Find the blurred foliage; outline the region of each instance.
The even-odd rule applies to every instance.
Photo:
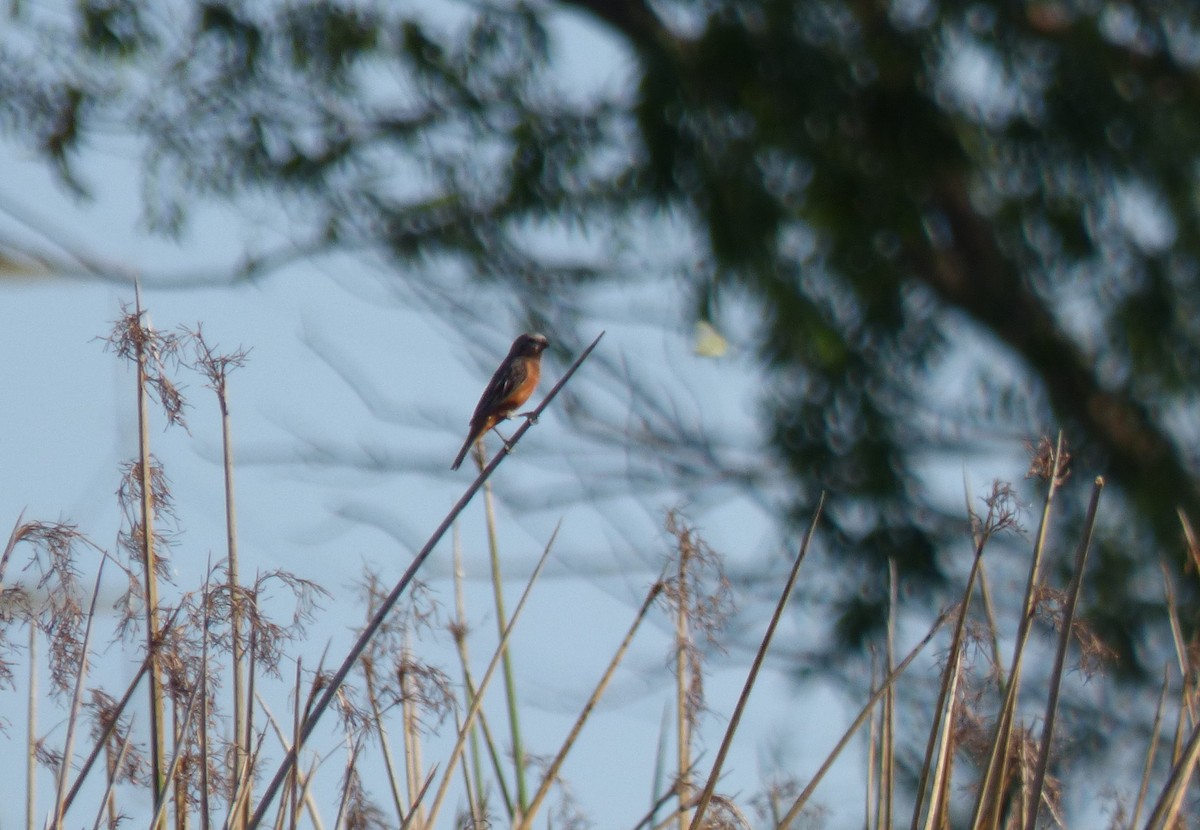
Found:
[[[407,279],[422,280],[432,261],[473,279],[510,286],[537,319],[568,333],[580,289],[594,281],[633,278],[594,245],[571,255],[539,245],[539,230],[640,228],[649,216],[683,217],[696,231],[682,304],[715,321],[728,302],[753,302],[763,319],[751,336],[768,369],[761,402],[797,518],[806,515],[821,488],[844,496],[826,530],[848,569],[877,585],[894,557],[909,588],[928,592],[940,583],[939,544],[962,523],[929,504],[918,473],[922,458],[997,437],[1011,442],[1066,428],[1080,470],[1108,474],[1129,509],[1124,544],[1107,546],[1091,576],[1105,602],[1094,614],[1134,675],[1147,609],[1127,588],[1161,556],[1180,562],[1177,505],[1199,520],[1195,457],[1196,389],[1200,388],[1200,230],[1196,184],[1200,126],[1200,7],[1193,1],[1015,0],[854,2],[850,0],[581,0],[420,4],[325,0],[226,1],[81,0],[69,22],[26,4],[13,5],[0,38],[0,130],[46,155],[70,187],[87,193],[75,164],[92,136],[130,130],[144,153],[146,222],[164,233],[179,231],[194,200],[260,193],[302,197],[313,250],[383,250]],[[1028,371],[1016,380],[980,368],[984,403],[931,399],[929,378],[965,329]],[[577,88],[570,80],[580,20],[604,32],[630,82]],[[876,631],[887,598],[878,589],[844,596],[834,652]]]

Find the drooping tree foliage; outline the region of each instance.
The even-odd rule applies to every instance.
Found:
[[[872,570],[895,558],[911,585],[934,586],[948,520],[926,503],[917,470],[928,453],[970,446],[979,436],[1030,437],[1064,427],[1081,469],[1109,475],[1129,510],[1125,534],[1104,547],[1093,572],[1093,620],[1134,671],[1145,607],[1129,588],[1135,575],[1178,552],[1178,509],[1199,518],[1194,443],[1200,370],[1200,235],[1197,152],[1200,147],[1200,8],[1191,0],[1113,3],[1084,0],[852,2],[848,0],[572,0],[419,3],[321,0],[173,3],[144,0],[83,0],[67,14],[12,0],[0,39],[0,127],[11,140],[36,147],[80,195],[91,187],[77,161],[112,136],[132,136],[144,162],[141,181],[148,224],[167,232],[181,228],[194,201],[268,195],[297,207],[296,246],[246,262],[245,276],[294,256],[333,250],[382,252],[397,262],[397,280],[479,280],[512,287],[537,319],[569,319],[582,289],[606,281],[638,279],[604,243],[620,238],[636,246],[643,223],[666,216],[692,234],[682,304],[716,321],[731,296],[762,315],[753,338],[768,368],[762,406],[800,516],[823,488],[844,497],[827,515],[832,541]],[[985,404],[937,399],[928,380],[964,331],[986,351],[974,362]],[[617,83],[576,87],[570,67],[588,64],[589,26],[602,32]],[[843,604],[843,634],[856,639],[878,622],[884,596],[853,595]],[[545,245],[546,236],[579,231],[591,244]],[[1024,371],[991,375],[987,350]],[[682,454],[677,472],[705,464]]]

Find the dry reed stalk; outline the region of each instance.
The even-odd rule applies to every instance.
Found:
[[[661,721],[655,757],[655,765],[652,773],[651,800],[651,805],[647,820],[652,824],[663,799],[669,799],[672,790],[663,791],[662,783],[665,778],[665,772],[667,768],[667,759],[669,739],[669,727],[671,720],[671,708],[669,703],[665,704]],[[659,798],[655,798],[653,793],[663,793]]]
[[[996,674],[996,680],[1001,694],[1005,692],[1006,682],[1002,668],[1002,660],[999,639],[999,630],[984,563],[980,561],[977,565],[973,562],[972,568],[978,567],[977,580],[989,637],[989,643],[991,651],[991,662]],[[977,548],[985,535],[989,537],[993,531],[991,526],[996,508],[996,500],[1002,498],[1006,500],[1012,495],[1012,486],[995,479],[991,495],[984,501],[988,506],[988,512],[982,522],[974,509],[965,467],[963,472],[965,505],[970,527],[973,547]],[[1011,526],[1016,526],[1015,511],[1012,511]]]
[[[305,794],[304,804],[309,813],[310,819],[317,830],[322,830],[324,825],[319,812],[318,806],[309,790],[312,778],[319,766],[320,759],[314,759],[312,768],[308,773],[300,772],[299,777],[302,790]],[[255,697],[256,701],[262,709],[278,741],[285,751],[290,749],[291,744],[283,727],[278,721],[269,707],[261,697]],[[237,817],[242,810],[241,802],[247,801],[249,796],[243,792],[244,786],[238,788],[239,796],[239,807],[236,811],[231,809],[230,817]],[[263,737],[260,737],[259,746],[250,758],[252,762],[262,747]],[[228,825],[224,830],[233,830]],[[239,782],[243,784],[250,782]]]
[[[1050,745],[1052,740],[1067,653],[1074,625],[1075,615],[1097,515],[1099,500],[1105,481],[1098,477],[1095,482],[1083,529],[1083,534],[1077,550],[1066,607],[1063,612],[1059,641],[1051,675],[1049,693],[1043,720],[1043,728],[1029,796],[1029,804],[1026,813],[1026,827],[1035,828],[1040,807],[1043,800],[1043,788],[1049,762]]]
[[[895,692],[892,686],[885,693],[882,703],[882,716],[880,750],[880,784],[878,817],[876,825],[881,830],[893,827],[892,814],[893,810],[895,781]],[[885,673],[889,673],[894,669],[895,649],[896,610],[898,598],[898,573],[894,557],[889,557],[888,563],[889,585],[889,605],[885,638]]]
[[[942,826],[948,813],[948,805],[953,757],[952,727],[957,704],[957,690],[962,671],[963,649],[953,650],[948,666],[950,670],[949,683],[943,682],[943,690],[938,691],[940,696],[944,694],[947,706],[941,721],[941,728],[938,734],[936,717],[942,713],[941,705],[935,712],[935,726],[930,738],[937,738],[938,752],[933,764],[931,794],[924,829],[929,830]],[[914,826],[920,816],[920,791],[914,811]],[[922,769],[922,788],[926,771]]]
[[[1063,436],[1060,431],[1055,447],[1050,451],[1047,440],[1043,439],[1040,458],[1034,464],[1040,470],[1049,472],[1045,476],[1048,486],[1031,559],[1023,602],[1023,609],[1018,625],[1011,664],[1008,676],[1009,683],[990,744],[991,752],[979,786],[970,826],[982,830],[995,830],[1002,811],[1000,802],[1004,795],[1004,788],[1000,785],[1009,779],[1008,766],[1013,726],[1025,649],[1034,618],[1038,583],[1053,502],[1059,486],[1065,478],[1067,467]],[[985,823],[984,816],[989,816],[990,820]]]
[[[173,780],[178,773],[178,769],[185,749],[185,741],[179,741],[173,752],[168,766],[165,772],[167,781]],[[197,683],[190,694],[182,721],[182,731],[187,729],[194,714],[196,704],[200,697],[201,684]],[[164,797],[158,803],[150,826],[158,825],[166,820],[168,800]],[[201,670],[207,671],[207,666]]]
[[[140,287],[135,283],[135,313],[129,324],[137,332],[133,335],[137,375],[137,397],[140,489],[141,507],[140,525],[142,546],[142,565],[144,572],[146,643],[147,652],[151,657],[149,669],[149,687],[151,722],[151,776],[153,801],[157,808],[163,800],[166,783],[163,768],[165,749],[164,726],[164,705],[161,673],[156,653],[161,634],[157,619],[158,602],[157,557],[154,542],[154,506],[148,414],[149,392],[147,343],[152,336],[148,325],[143,328]],[[156,827],[163,830],[162,811],[157,809]]]
[[[1169,621],[1178,664],[1183,683],[1182,709],[1186,711],[1189,723],[1195,724],[1197,720],[1194,704],[1195,673],[1192,669],[1193,664],[1192,653],[1183,635],[1174,583],[1166,563],[1160,564],[1164,578],[1164,591]],[[1196,539],[1190,522],[1180,510],[1179,515],[1190,559],[1200,569],[1200,552],[1196,548]],[[1177,742],[1176,751],[1180,747]]]
[[[19,514],[5,546],[4,550],[0,557],[0,584],[2,584],[7,567],[17,544],[29,534],[34,526],[32,523],[23,523],[24,509]]]
[[[36,806],[36,777],[37,755],[36,748],[37,700],[37,627],[31,620],[29,626],[28,655],[29,674],[27,707],[26,774],[26,791],[25,796],[26,830],[34,830]],[[3,567],[0,565],[0,580],[2,580]],[[11,551],[6,548],[5,557]]]
[[[679,813],[691,810],[695,805],[699,794],[689,801],[679,805],[665,818],[661,821],[656,822],[655,818],[658,812],[669,803],[677,798],[677,790],[673,785],[652,802],[648,811],[630,830],[641,830],[645,828],[652,828],[652,830],[663,830],[675,821]]]
[[[455,619],[449,627],[459,660],[463,678],[465,701],[469,706],[474,696],[474,685],[469,666],[469,652],[467,640],[468,626],[466,617],[463,585],[465,573],[458,529],[455,525],[452,544],[453,558],[453,579],[455,602]],[[471,769],[475,788],[471,786],[467,767],[464,763],[464,775],[468,780],[467,802],[471,819],[475,826],[482,826],[484,821],[483,810],[484,801],[482,762],[478,731],[471,729]],[[495,770],[497,783],[509,821],[513,816],[512,804],[500,767],[498,757],[488,729],[486,718],[481,710],[478,723],[484,734]]]
[[[526,756],[522,734],[514,668],[511,654],[507,648],[502,653],[502,673],[516,792],[515,815],[520,817],[527,811],[529,803]],[[501,636],[507,624],[503,590],[503,578],[500,560],[498,535],[492,487],[489,481],[483,488],[486,530],[497,635]],[[484,443],[480,442],[475,446],[479,462],[482,469],[486,457]]]
[[[108,826],[114,826],[112,819],[114,798],[113,791],[116,781],[116,774],[125,758],[132,739],[132,733],[128,731],[122,740],[109,774],[104,793],[100,801],[95,821],[93,825],[93,830],[99,830],[107,807],[110,813]]]
[[[50,830],[58,830],[62,827],[65,816],[65,796],[67,791],[66,782],[71,769],[71,762],[74,752],[74,739],[82,702],[85,680],[88,674],[88,658],[97,602],[106,558],[102,557],[98,568],[89,609],[87,614],[83,638],[80,648],[75,687],[67,723],[67,733],[64,743],[63,756],[58,776],[54,806],[49,826]]]
[[[1188,720],[1193,724],[1196,720],[1192,697],[1188,692],[1192,686],[1188,646],[1183,634],[1181,621],[1179,615],[1175,586],[1167,565],[1164,561],[1160,566],[1163,573],[1164,599],[1177,663],[1183,682],[1184,695],[1181,701],[1181,711],[1187,714]]]
[[[255,762],[261,749],[261,745],[248,756],[243,756],[243,762],[235,777],[230,798],[229,830],[244,830],[248,824],[246,817],[249,811],[251,803],[251,792],[256,770]],[[245,726],[244,747],[250,748],[250,738],[253,734],[254,707],[249,702],[260,699],[256,691],[258,660],[258,634],[252,627],[248,633],[248,650],[246,686]],[[252,601],[257,603],[257,591],[252,595]],[[235,741],[240,739],[235,735]]]
[[[479,729],[483,736],[491,766],[507,817],[511,821],[515,815],[515,809],[505,777],[500,754],[497,743],[491,731],[485,712],[481,708],[476,718]],[[459,657],[464,679],[465,702],[469,708],[477,695],[477,687],[469,669],[464,637],[456,636],[456,641],[459,645]],[[480,763],[476,758],[476,781],[482,786],[483,777],[480,768]],[[481,805],[484,800],[484,794],[481,789],[474,798]],[[473,747],[477,742],[473,726],[472,731]]]
[[[476,797],[478,787],[482,785],[473,778],[479,761],[477,754],[477,736],[473,730],[468,739],[471,744],[469,748],[470,756],[470,762],[464,762],[461,767],[465,801],[467,805],[465,818],[459,818],[460,823],[469,822],[468,826],[479,826],[482,809],[480,800]],[[454,727],[456,732],[463,727],[456,708],[454,714]]]
[[[64,805],[64,812],[69,809],[99,755],[108,742],[113,732],[117,727],[119,719],[129,704],[142,679],[149,670],[151,658],[148,654],[142,662],[113,711],[98,739],[94,742],[92,751],[81,767],[76,779],[66,797]],[[178,606],[164,624],[164,631],[170,629],[174,624],[182,608]]]
[[[418,809],[423,802],[425,796],[437,772],[438,765],[434,764],[426,776],[425,781],[415,798],[413,808],[400,826],[400,830],[410,830],[417,813]],[[485,825],[480,825],[481,828]]]
[[[778,826],[787,828],[795,821],[820,782],[887,690],[891,686],[900,678],[911,663],[929,643],[944,624],[948,616],[947,611],[939,615],[925,635],[886,678],[879,688],[871,695],[854,720],[844,733],[832,752],[825,758],[817,772],[795,801]]]
[[[501,661],[503,652],[515,629],[515,625],[549,556],[557,536],[560,525],[556,527],[526,585],[483,676],[478,689],[469,707],[462,726],[457,735],[456,741],[447,761],[447,765],[430,811],[428,821],[431,825],[435,823],[452,777],[455,766],[461,755],[465,742],[481,706],[483,697],[497,667]]]
[[[863,808],[864,812],[864,830],[878,830],[878,825],[872,821],[877,818],[874,808],[878,802],[877,761],[879,750],[880,736],[879,715],[878,710],[874,710],[868,720],[866,777]],[[874,693],[877,675],[876,654],[875,650],[871,648],[871,660],[869,674],[870,680],[869,689]]]
[[[1164,671],[1163,683],[1150,736],[1150,744],[1147,751],[1140,785],[1129,824],[1129,828],[1136,828],[1142,811],[1145,805],[1145,801],[1149,788],[1150,778],[1161,734],[1163,719],[1170,683],[1170,675],[1169,666],[1165,666]]]
[[[403,634],[402,650],[404,655],[401,666],[399,679],[401,696],[400,701],[402,718],[405,753],[405,770],[410,802],[410,812],[415,816],[419,824],[424,824],[423,811],[417,802],[418,782],[422,774],[421,744],[416,711],[416,702],[411,692],[411,677],[408,668],[408,633],[406,628]]]
[[[700,830],[704,827],[703,820],[712,797],[724,763],[765,657],[768,648],[797,581],[800,567],[806,556],[824,505],[825,497],[823,492],[804,536],[787,581],[757,651],[714,762],[697,804],[690,830]]]
[[[296,830],[299,816],[299,786],[297,765],[293,765],[286,786],[285,797],[281,799],[281,808],[290,801],[290,805],[287,810],[288,826],[291,830]],[[300,704],[302,688],[302,658],[296,658],[295,677],[293,689],[293,698],[296,702],[293,708],[292,739],[293,746],[299,746],[303,717],[303,708]]]
[[[353,741],[348,755],[343,776],[343,783],[339,807],[335,819],[334,828],[342,828],[350,805],[356,772],[356,766],[362,746],[363,737],[361,735]],[[347,734],[347,739],[351,738]]]
[[[1192,731],[1178,761],[1173,764],[1167,780],[1145,826],[1146,830],[1170,830],[1179,819],[1184,799],[1200,755],[1200,725],[1197,725]]]
[[[383,756],[387,780],[398,822],[403,822],[405,811],[399,785],[395,762],[391,751],[390,738],[379,702],[375,681],[375,661],[367,654],[359,661],[365,683],[368,702],[371,708],[372,721],[379,739],[381,752]]]
[[[1014,506],[1015,495],[1010,485],[996,481],[989,496],[984,499],[988,511],[982,519],[976,514],[968,496],[967,511],[971,521],[973,552],[971,566],[961,598],[958,603],[955,625],[933,712],[934,716],[917,786],[911,829],[917,830],[931,768],[933,773],[930,802],[924,827],[928,830],[940,825],[939,817],[945,819],[950,782],[950,769],[953,762],[952,727],[965,644],[966,625],[971,602],[977,584],[983,600],[994,656],[999,645],[994,615],[988,607],[984,576],[983,552],[990,541],[998,532],[1017,528],[1017,510]],[[935,746],[938,754],[934,759]]]
[[[219,354],[204,340],[202,325],[198,324],[189,334],[195,351],[195,368],[207,377],[209,387],[216,395],[221,419],[222,461],[225,507],[227,576],[230,599],[231,653],[232,673],[233,749],[230,774],[236,780],[249,753],[249,734],[247,720],[247,691],[245,687],[245,645],[243,641],[238,542],[231,422],[228,389],[229,372],[246,364],[247,351],[240,349],[228,354]],[[239,818],[234,830],[243,825],[249,816],[247,812]]]
[[[516,830],[529,830],[534,817],[555,781],[566,757],[623,659],[641,624],[645,619],[653,603],[662,591],[663,583],[659,578],[649,590],[630,627],[610,661],[606,669],[576,720],[555,757],[549,765],[527,811],[521,817]]]
[[[695,690],[691,689],[697,668],[693,663],[689,629],[689,578],[690,550],[688,545],[680,545],[678,560],[678,596],[675,620],[675,635],[676,639],[675,670],[677,757],[676,793],[680,807],[677,812],[677,830],[686,830],[690,822],[690,812],[684,805],[693,798],[690,776],[692,772],[691,747],[691,727],[694,715],[694,708],[691,704]]]

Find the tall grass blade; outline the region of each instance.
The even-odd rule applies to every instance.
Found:
[[[99,830],[108,806],[113,796],[113,791],[117,777],[116,773],[121,767],[132,739],[132,732],[126,734],[122,740],[114,763],[112,767],[113,773],[109,775],[103,795],[99,802],[96,818],[93,825],[93,830]]]
[[[454,746],[446,762],[447,766],[431,807],[428,821],[430,825],[435,824],[456,765],[460,757],[467,738],[482,704],[483,696],[501,660],[502,652],[510,639],[528,598],[547,561],[558,534],[559,528],[557,525],[530,577],[482,678],[478,689],[468,709]]]
[[[1100,497],[1104,484],[1103,478],[1097,477],[1095,482],[1083,529],[1083,534],[1078,547],[1066,606],[1064,610],[1057,651],[1050,679],[1049,695],[1043,720],[1042,734],[1030,790],[1026,827],[1035,828],[1042,800],[1042,796],[1061,687],[1079,596],[1082,590],[1083,574],[1086,565]]]
[[[822,493],[800,547],[787,581],[761,641],[719,749],[716,758],[698,802],[691,823],[691,830],[701,830],[705,813],[711,800],[724,763],[748,701],[750,693],[755,683],[773,636],[797,581],[800,567],[806,556],[824,505],[825,497]]]
[[[883,681],[880,686],[869,698],[830,754],[826,757],[821,766],[778,825],[779,830],[787,830],[798,817],[816,788],[887,690],[894,684],[941,628],[948,617],[948,613],[944,612],[939,615],[925,635]]]
[[[87,614],[83,639],[80,645],[80,657],[71,707],[68,718],[66,738],[64,744],[62,763],[59,770],[54,809],[50,827],[54,830],[61,828],[65,817],[65,797],[67,790],[67,781],[71,768],[71,760],[74,754],[74,739],[82,704],[84,684],[88,674],[91,637],[104,566],[107,558],[101,557],[97,572],[89,609]]]
[[[895,784],[895,689],[891,686],[885,693],[882,704],[880,755],[880,801],[876,826],[882,830],[893,826],[892,816]],[[888,674],[893,670],[895,658],[895,634],[898,597],[898,577],[895,557],[889,557],[888,563],[889,585],[889,606],[885,645],[885,670]]]
[[[513,761],[513,770],[516,792],[516,815],[523,815],[528,811],[529,800],[525,753],[520,722],[520,715],[512,657],[507,647],[502,654],[501,666]],[[501,636],[507,624],[503,590],[503,581],[493,494],[490,481],[484,487],[485,522],[486,526],[497,636]],[[481,461],[485,456],[485,447],[481,441],[476,447]]]
[[[1161,734],[1163,718],[1170,685],[1170,673],[1169,666],[1164,666],[1164,672],[1163,683],[1150,736],[1150,744],[1147,751],[1140,785],[1130,821],[1128,826],[1132,829],[1137,827],[1149,788],[1150,779]]]
[[[1192,730],[1179,761],[1175,763],[1151,814],[1145,826],[1147,830],[1167,830],[1174,827],[1177,820],[1200,754],[1200,724]]]
[[[38,681],[37,650],[37,627],[32,618],[29,622],[28,657],[29,676],[27,708],[26,779],[25,808],[26,818],[26,830],[34,830],[36,806],[37,734],[37,697]],[[0,582],[2,582],[2,568],[0,568]]]
[[[517,826],[519,830],[527,830],[531,827],[533,819],[555,781],[565,759],[625,655],[636,633],[652,605],[662,590],[662,581],[660,578],[650,589],[634,620],[593,692],[589,698],[555,757],[547,768],[542,781],[527,810]]]
[[[181,736],[189,727],[195,711],[196,704],[200,697],[202,686],[198,682],[189,697],[180,729]],[[165,773],[168,781],[174,780],[178,772],[178,767],[185,749],[185,741],[179,740]],[[167,806],[171,801],[163,797],[158,803],[150,826],[155,826],[165,821]]]
[[[690,561],[686,546],[680,545],[678,568],[678,585],[679,597],[676,611],[675,700],[677,774],[676,787],[679,805],[676,818],[678,830],[686,830],[690,823],[690,809],[685,805],[695,800],[692,783],[691,732],[693,717],[690,704],[693,676],[692,651],[688,646],[690,641],[689,624],[689,580],[687,571]]]
[[[1035,612],[1036,593],[1052,506],[1064,473],[1064,440],[1060,430],[1056,444],[1040,521],[1029,569],[1022,614],[1019,621],[1008,678],[1008,685],[990,744],[991,750],[978,790],[970,826],[979,830],[995,830],[1000,817],[1003,794],[1002,782],[1008,779],[1007,770],[1011,738],[1024,655]]]
[[[450,627],[462,671],[467,705],[474,699],[475,686],[471,675],[467,634],[469,629],[466,616],[463,583],[465,574],[462,557],[462,550],[456,525],[452,542],[455,606],[456,620]],[[471,765],[475,789],[467,795],[472,819],[476,825],[482,827],[484,822],[483,809],[485,799],[482,755],[479,744],[479,732],[472,728],[471,737]],[[478,720],[480,729],[483,733],[507,818],[511,821],[513,817],[513,807],[496,748],[490,734],[486,718],[481,710]]]
[[[953,761],[953,732],[954,716],[957,709],[957,693],[964,651],[961,647],[951,653],[948,666],[950,672],[948,684],[943,681],[943,690],[939,691],[940,699],[945,699],[945,711],[940,705],[934,716],[941,715],[941,723],[937,756],[933,764],[930,797],[924,829],[929,830],[942,826],[942,820],[948,807],[950,780]],[[914,822],[920,815],[920,804],[919,800],[914,811]],[[922,769],[922,787],[927,772]]]
[[[149,429],[149,390],[147,342],[149,338],[149,325],[142,326],[144,311],[141,304],[140,284],[135,281],[135,313],[131,325],[136,326],[135,343],[139,453],[140,509],[145,598],[146,648],[151,658],[149,692],[151,743],[151,785],[155,807],[165,798],[166,779],[163,768],[165,751],[164,700],[161,676],[156,652],[160,641],[157,613],[159,608],[154,523],[155,516]]]
[[[390,738],[380,706],[375,684],[374,662],[365,656],[360,662],[366,686],[367,697],[372,713],[372,722],[375,728],[384,762],[385,773],[397,818],[397,821],[403,822],[405,812],[396,765],[391,749]]]
[[[934,715],[917,788],[911,830],[918,830],[923,800],[939,733],[942,737],[941,758],[947,758],[948,749],[944,741],[949,734],[949,728],[940,729],[938,724],[944,721],[948,722],[954,706],[954,692],[957,686],[959,668],[961,663],[968,614],[977,581],[982,585],[982,556],[994,528],[995,511],[998,507],[994,505],[989,507],[988,518],[974,534],[974,549],[971,568],[958,608],[946,665],[939,688],[938,698],[933,711]],[[931,802],[929,814],[932,819],[937,804]],[[935,798],[940,789],[935,781],[932,791]]]

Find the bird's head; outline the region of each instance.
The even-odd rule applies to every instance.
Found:
[[[549,346],[549,341],[543,334],[528,332],[520,335],[514,342],[510,350],[510,355],[528,357],[539,356]]]

